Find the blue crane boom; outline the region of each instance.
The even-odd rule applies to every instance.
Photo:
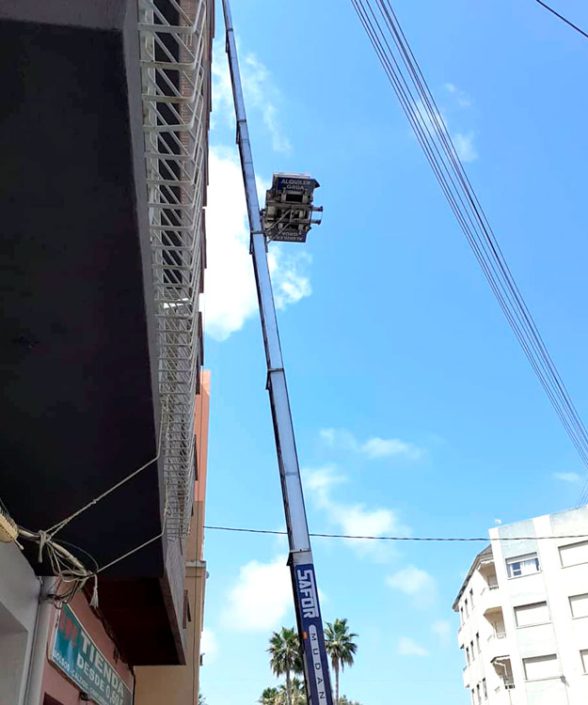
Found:
[[[237,126],[237,140],[240,156],[250,230],[250,248],[253,260],[267,367],[267,389],[269,393],[289,544],[289,560],[298,630],[302,651],[306,689],[309,705],[333,705],[330,679],[315,571],[310,541],[292,419],[267,256],[268,241],[277,240],[303,242],[312,223],[312,213],[322,209],[313,207],[312,198],[313,192],[318,183],[307,175],[275,174],[263,214],[260,210],[233,26],[228,0],[222,0],[226,32],[226,48],[228,56]]]

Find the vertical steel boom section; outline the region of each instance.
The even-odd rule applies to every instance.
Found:
[[[243,175],[251,238],[251,244],[267,366],[267,388],[269,392],[288,534],[290,554],[289,558],[300,642],[303,646],[304,666],[307,693],[310,705],[332,705],[332,695],[320,608],[303,495],[293,427],[279,337],[278,327],[267,256],[267,244],[262,224],[239,69],[234,33],[228,0],[222,0],[226,31],[226,49],[228,55],[237,125],[237,138]]]

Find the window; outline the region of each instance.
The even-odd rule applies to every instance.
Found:
[[[539,624],[543,624],[550,621],[550,617],[546,601],[536,603],[518,606],[514,608],[515,616],[517,627],[524,627]]]
[[[481,652],[480,642],[480,638],[479,633],[476,633],[476,645],[478,654],[482,653]]]
[[[473,589],[470,589],[469,593],[470,597],[470,603],[472,610],[474,607],[474,600]]]
[[[525,672],[525,676],[526,680],[537,680],[560,677],[560,670],[556,653],[549,655],[523,659],[523,664]]]
[[[581,660],[582,660],[583,671],[585,674],[588,673],[588,649],[585,649],[580,651]]]
[[[475,696],[475,691],[472,687],[471,691],[471,695],[472,705],[476,705]]]
[[[559,547],[560,558],[562,567],[567,567],[584,563],[588,563],[588,541],[581,542]]]
[[[464,614],[463,607],[460,607],[460,622],[462,626],[464,623]]]
[[[472,659],[472,661],[475,660],[474,641],[473,643],[473,639],[470,643],[470,651]]]
[[[482,683],[483,696],[484,700],[487,700],[488,699],[488,695],[486,678],[483,678]]]
[[[507,573],[509,578],[519,577],[538,572],[540,571],[539,561],[536,553],[533,553],[508,559],[506,560]]]
[[[477,684],[476,686],[477,700],[478,705],[481,705],[481,697],[480,684]]]
[[[465,613],[466,617],[469,617],[469,609],[468,604],[468,600],[467,597],[464,601],[464,605]]]
[[[466,657],[466,661],[468,665],[469,665],[471,661],[470,657],[470,653],[469,648],[467,645],[465,648]]]
[[[570,606],[573,618],[588,617],[588,593],[571,596],[569,598]]]
[[[192,621],[189,599],[189,595],[188,590],[184,590],[183,618],[182,623],[184,629],[188,628],[187,627],[188,623]]]

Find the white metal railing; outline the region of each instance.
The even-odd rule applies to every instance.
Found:
[[[197,373],[201,362],[198,320],[198,298],[202,288],[204,226],[203,209],[206,180],[210,38],[209,0],[138,0],[138,7],[144,131],[150,234],[159,352],[159,389],[161,405],[161,448],[166,490],[166,530],[171,537],[185,536],[189,528],[194,485],[194,415]]]

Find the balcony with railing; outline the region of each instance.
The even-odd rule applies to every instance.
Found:
[[[19,99],[9,102],[0,136],[3,167],[0,182],[3,230],[0,255],[3,272],[3,309],[11,312],[2,329],[4,415],[0,433],[0,447],[8,462],[0,479],[0,495],[16,522],[30,531],[45,530],[74,515],[57,536],[81,548],[79,559],[100,567],[99,609],[116,632],[121,649],[133,663],[177,663],[183,660],[183,541],[189,525],[194,483],[194,401],[202,353],[198,309],[204,259],[203,208],[205,190],[213,0],[78,0],[74,2],[21,0],[0,5],[0,39],[5,55],[19,58],[0,65],[1,83]],[[49,573],[48,565],[38,564],[36,549],[27,556],[38,572]]]

